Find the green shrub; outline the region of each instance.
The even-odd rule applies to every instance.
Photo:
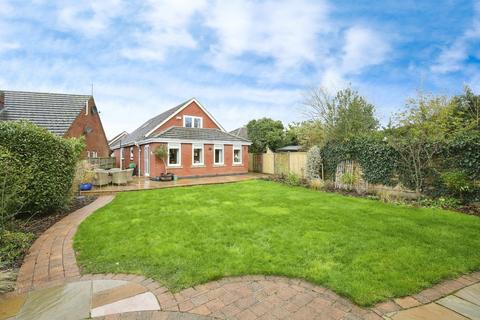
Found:
[[[14,263],[23,257],[29,249],[34,238],[33,233],[13,232],[5,230],[0,234],[0,265],[3,268],[9,268],[13,267]]]
[[[435,199],[431,198],[424,198],[419,200],[419,205],[425,207],[439,208],[448,209],[454,209],[458,208],[461,204],[459,200],[455,198],[451,197],[440,197]]]
[[[21,211],[25,201],[26,185],[29,174],[29,168],[23,168],[20,161],[17,157],[2,146],[0,146],[0,234],[6,228],[7,228],[15,215]]]
[[[466,173],[460,170],[456,169],[457,170],[448,171],[441,174],[441,177],[444,184],[450,192],[456,195],[461,195],[472,190],[473,184]]]
[[[286,176],[285,181],[285,182],[287,185],[296,186],[302,185],[302,181],[300,177],[297,175],[293,173],[290,173]]]
[[[83,142],[78,139],[64,139],[27,121],[2,121],[0,125],[0,144],[19,160],[22,170],[28,171],[27,187],[24,193],[24,204],[21,212],[32,213],[48,213],[63,207],[68,203],[77,161],[84,146]]]

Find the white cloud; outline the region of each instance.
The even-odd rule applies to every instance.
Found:
[[[471,50],[475,50],[475,47],[480,39],[480,1],[476,1],[473,19],[472,23],[469,27],[463,34],[447,47],[443,48],[434,65],[431,66],[431,71],[442,74],[459,71],[465,68],[465,61],[468,57]],[[480,52],[476,52],[477,58],[480,58]],[[476,50],[478,50],[477,46]]]
[[[58,26],[63,29],[76,32],[80,32],[85,35],[90,36],[95,36],[104,31],[110,26],[112,19],[121,14],[123,7],[122,0],[103,0],[99,1],[95,0],[89,0],[87,1],[62,1],[56,5],[58,5]]]
[[[213,65],[221,70],[229,72],[235,71],[228,64],[246,54],[253,54],[266,59],[273,59],[274,67],[283,70],[296,67],[300,64],[308,62],[314,63],[324,43],[319,41],[319,35],[329,33],[332,27],[328,17],[329,9],[325,1],[248,1],[235,0],[231,1],[215,1],[206,14],[206,25],[213,30],[219,41],[211,46],[211,50],[214,55]]]
[[[14,40],[12,27],[8,21],[9,15],[13,14],[14,10],[13,5],[7,0],[0,0],[0,53],[16,49],[20,47],[19,41]]]
[[[384,62],[390,50],[390,46],[381,34],[369,28],[361,26],[354,26],[345,31],[345,43],[343,48],[342,69],[345,73],[358,73],[367,67],[379,64]]]
[[[165,0],[163,1],[149,0],[140,15],[139,19],[141,23],[146,25],[146,30],[138,31],[135,35],[135,43],[132,48],[127,48],[122,51],[123,55],[131,59],[154,60],[164,60],[166,54],[168,49],[176,47],[181,48],[196,48],[197,42],[188,30],[192,22],[192,16],[204,8],[205,2],[202,0],[195,1],[189,0]]]
[[[381,64],[386,61],[391,50],[391,45],[382,33],[365,26],[353,26],[343,31],[343,45],[340,55],[331,57],[324,62],[326,67],[323,71],[321,77],[321,84],[325,87],[330,88],[334,90],[338,90],[347,85],[349,76],[358,74],[367,68],[372,66]]]

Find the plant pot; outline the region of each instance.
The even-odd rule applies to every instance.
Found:
[[[92,189],[92,184],[90,183],[81,183],[80,186],[80,191],[88,191]]]
[[[173,181],[174,177],[174,174],[170,173],[162,173],[160,177],[160,181]]]

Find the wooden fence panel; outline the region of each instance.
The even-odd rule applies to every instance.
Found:
[[[275,160],[274,156],[275,156],[273,152],[270,151],[264,154],[263,153],[263,158],[262,173],[270,174],[274,174],[275,170]]]
[[[290,168],[289,153],[275,153],[274,156],[274,170],[275,174],[287,174],[290,172]]]
[[[305,152],[274,153],[269,150],[269,152],[257,154],[249,154],[249,171],[271,174],[284,174],[293,173],[305,178],[306,166],[306,161],[307,157]]]
[[[307,153],[305,152],[291,152],[293,153],[289,153],[289,171],[293,173],[300,176],[301,177],[305,177],[306,167],[307,157]]]

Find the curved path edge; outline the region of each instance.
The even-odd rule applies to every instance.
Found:
[[[370,309],[364,309],[326,288],[301,280],[282,277],[257,275],[253,276],[228,277],[186,289],[174,294],[154,280],[137,275],[119,274],[109,274],[81,275],[77,264],[73,247],[73,238],[80,223],[96,210],[111,202],[115,196],[101,196],[90,204],[70,214],[44,232],[32,245],[19,271],[15,292],[19,294],[76,281],[91,280],[123,280],[140,284],[145,287],[156,296],[161,308],[161,312],[144,312],[141,318],[166,319],[170,313],[186,313],[217,318],[259,319],[268,318],[312,319],[316,317],[330,319],[381,319],[399,311],[430,303],[464,288],[480,282],[480,271],[452,280],[448,280],[412,296],[389,300],[378,304]],[[109,318],[113,319],[117,316],[113,315]],[[136,316],[131,313],[133,320]]]

